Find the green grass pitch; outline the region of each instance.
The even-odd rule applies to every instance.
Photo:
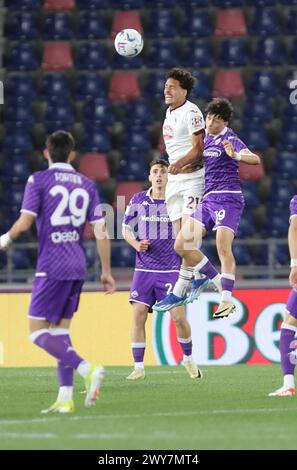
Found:
[[[117,449],[122,450],[139,449],[143,450],[166,449],[296,449],[296,397],[271,398],[266,395],[282,384],[279,365],[252,366],[237,365],[233,366],[202,366],[204,377],[201,381],[190,380],[182,367],[146,367],[146,380],[135,382],[124,381],[131,368],[125,367],[108,367],[100,398],[95,408],[87,409],[83,407],[84,395],[78,393],[82,385],[80,378],[76,377],[75,413],[67,415],[41,415],[40,410],[47,407],[55,401],[57,389],[55,370],[50,368],[1,369],[0,449],[95,449],[100,450]]]

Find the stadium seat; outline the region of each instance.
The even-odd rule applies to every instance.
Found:
[[[244,0],[213,0],[214,5],[220,8],[227,8],[244,6]]]
[[[261,158],[261,163],[257,165],[248,165],[244,163],[240,162],[239,163],[239,173],[240,179],[244,180],[257,181],[261,181],[265,175],[264,166]]]
[[[80,147],[81,151],[87,153],[107,153],[112,149],[110,139],[108,133],[105,128],[97,126],[93,127],[88,127],[86,128],[84,137]]]
[[[3,175],[6,181],[8,181],[13,185],[22,183],[23,186],[30,175],[30,170],[26,160],[22,155],[22,159],[14,159],[12,155],[9,160],[6,160],[6,163],[3,169]],[[23,188],[21,191],[21,198],[23,198]],[[10,199],[13,200],[13,199],[10,195]],[[21,204],[22,199],[20,201]]]
[[[6,151],[8,153],[19,153],[23,152],[24,153],[32,151],[33,147],[30,135],[27,130],[20,128],[8,131],[7,131],[3,141],[3,151]]]
[[[288,232],[288,227],[289,215],[288,211],[284,210],[286,208],[281,208],[276,212],[267,214],[265,219],[263,223],[262,231],[261,232],[263,237],[286,237]]]
[[[291,123],[288,127],[284,127],[281,134],[281,138],[280,143],[282,147],[283,150],[293,151],[296,150],[297,142],[296,124],[295,123]]]
[[[94,72],[85,73],[80,75],[76,83],[75,88],[74,95],[77,100],[90,100],[99,97],[106,97],[106,90],[101,76]]]
[[[69,84],[67,78],[65,74],[57,73],[53,73],[51,74],[47,74],[43,76],[42,84],[41,89],[41,93],[42,97],[49,101],[54,99],[59,98],[65,99],[70,98],[70,89]]]
[[[108,9],[110,4],[110,0],[76,0],[76,5],[78,9],[83,10],[89,11],[92,10],[104,10]]]
[[[272,209],[270,212],[277,212],[278,208],[283,208],[287,209],[289,207],[289,203],[292,197],[295,193],[295,188],[293,182],[286,179],[280,179],[280,175],[276,174],[275,178],[273,179],[271,187],[270,202]]]
[[[128,181],[130,182],[120,182],[117,187],[116,190],[114,203],[114,207],[121,207],[125,208],[135,193],[138,192],[142,191],[142,186],[141,182],[132,182]],[[121,197],[121,200],[117,199]]]
[[[200,10],[193,11],[189,9],[186,14],[184,22],[182,26],[180,34],[186,37],[206,37],[212,35],[213,31],[213,23],[210,15],[208,11]]]
[[[255,55],[256,63],[262,65],[268,65],[273,66],[282,65],[285,60],[285,56],[283,43],[277,38],[270,37],[266,37],[266,38],[258,40],[257,48]]]
[[[21,13],[16,13],[10,17],[6,30],[6,37],[10,40],[18,41],[24,39],[29,40],[33,40],[38,38],[39,34],[38,27],[37,29],[36,19],[33,13],[25,12]]]
[[[12,257],[13,269],[18,270],[24,269],[28,269],[31,267],[31,263],[27,250],[18,248],[16,247],[13,251]]]
[[[244,177],[244,179],[241,183],[243,193],[245,201],[246,206],[250,209],[258,207],[260,203],[258,194],[257,190],[257,186],[256,182],[252,181],[247,181]]]
[[[236,265],[240,266],[247,265],[251,263],[251,258],[248,247],[245,245],[236,245],[236,243],[233,247],[233,253],[236,261]]]
[[[157,11],[151,11],[150,18],[146,30],[146,36],[152,38],[172,38],[176,36],[175,18],[173,12],[170,10],[159,10]]]
[[[76,67],[80,70],[84,70],[105,69],[108,65],[106,52],[105,48],[99,43],[94,41],[92,42],[84,43],[80,48],[76,60]]]
[[[223,66],[231,66],[229,67],[243,66],[247,64],[248,58],[247,50],[245,41],[242,39],[232,38],[234,39],[226,39],[222,41],[221,46],[219,57],[219,63]]]
[[[4,116],[6,127],[21,127],[28,128],[32,126],[35,120],[32,108],[32,103],[27,100],[25,100],[18,98],[18,101],[12,101],[5,107],[5,111]]]
[[[280,156],[275,167],[275,175],[288,180],[297,178],[296,152],[292,151],[290,152],[288,151],[282,151],[282,157]],[[284,155],[286,155],[286,158],[283,158]]]
[[[111,262],[113,267],[133,267],[135,263],[135,251],[132,247],[127,244],[120,247],[118,247],[112,248]]]
[[[197,72],[192,73],[196,79],[195,83],[190,96],[196,98],[194,99],[199,99],[210,100],[211,96],[211,83],[209,78],[205,73],[201,71]]]
[[[255,234],[256,230],[254,223],[253,216],[252,218],[252,213],[245,210],[242,217],[241,217],[239,226],[237,236],[239,239],[247,237],[249,237]]]
[[[126,128],[126,130],[123,134],[122,143],[122,147],[146,152],[151,150],[151,144],[150,140],[149,135],[146,129],[141,126],[135,126],[131,128]]]
[[[91,268],[94,264],[94,263],[97,258],[97,253],[96,246],[97,245],[93,244],[85,247],[85,252],[87,264],[87,268]]]
[[[297,45],[297,42],[296,37],[292,42],[290,46],[289,56],[288,60],[290,64],[295,65],[297,65],[297,53],[296,49]]]
[[[214,64],[213,54],[210,43],[207,39],[199,39],[194,41],[192,39],[188,42],[181,61],[184,66],[189,67],[210,67]]]
[[[152,98],[156,98],[159,99],[164,97],[165,72],[151,72],[148,77],[144,88],[144,94],[148,96],[148,99]]]
[[[149,125],[154,120],[153,113],[148,100],[140,99],[131,103],[127,103],[125,107],[124,121],[129,127],[137,125],[144,126]]]
[[[73,28],[71,22],[71,18],[68,12],[62,12],[60,13],[50,13],[45,17],[43,26],[42,31],[43,38],[46,40],[68,40],[73,38]]]
[[[296,9],[292,9],[288,11],[288,13],[285,26],[285,33],[291,35],[296,35],[297,33],[297,11]]]
[[[279,1],[277,0],[246,0],[246,4],[252,6],[257,6],[255,7],[261,6],[265,7],[266,6],[274,6]],[[283,4],[284,3],[288,0],[283,0]]]
[[[240,72],[235,70],[219,70],[216,75],[213,90],[213,96],[218,97],[222,96],[224,97],[236,99],[237,98],[241,98],[244,94],[244,86]]]
[[[269,100],[265,97],[256,95],[254,99],[250,99],[246,101],[246,104],[243,111],[244,119],[248,121],[262,122],[264,123],[273,120],[273,114],[271,104]]]
[[[244,128],[241,136],[243,141],[251,151],[257,150],[261,152],[262,151],[266,150],[269,146],[266,129],[262,126],[260,126],[256,123],[249,123],[249,127]],[[256,171],[258,170],[250,170],[251,166],[249,165],[249,171]]]
[[[37,94],[36,89],[36,85],[33,79],[30,75],[26,75],[22,74],[22,75],[13,76],[9,76],[5,86],[5,93],[6,97],[15,99],[18,98],[22,98],[27,101],[32,101],[36,98]]]
[[[174,7],[175,5],[176,0],[154,0],[154,2],[153,2],[150,0],[143,0],[144,5],[149,8],[169,8],[167,9]],[[206,0],[201,0],[199,1],[203,2]],[[200,0],[196,0],[196,4],[198,1]],[[182,1],[184,0],[180,0]]]
[[[110,101],[105,98],[95,98],[94,100],[90,100],[85,103],[83,111],[83,117],[85,121],[89,121],[93,123],[98,123],[104,126],[113,124],[114,120],[113,110]]]
[[[142,0],[111,0],[111,4],[114,9],[119,10],[123,10],[140,9],[142,6]]]
[[[20,11],[22,10],[35,11],[39,9],[42,6],[43,0],[9,0],[9,9],[12,9]]]
[[[39,69],[39,62],[36,51],[33,45],[29,43],[23,42],[24,43],[19,43],[11,49],[10,53],[7,59],[7,70],[24,71],[31,71]]]
[[[275,96],[275,91],[278,87],[278,83],[276,73],[273,71],[261,70],[255,72],[252,76],[249,83],[249,89],[252,96],[259,95],[271,96]]]
[[[118,54],[114,54],[113,56],[112,63],[112,69],[115,70],[135,70],[140,68],[143,64],[143,59],[141,54],[137,56],[132,58],[128,57],[124,57]]]
[[[117,181],[134,181],[145,180],[148,170],[147,164],[146,164],[145,160],[137,159],[139,160],[133,160],[129,161],[121,160],[120,165],[117,176]]]
[[[112,101],[119,101],[123,100],[128,101],[132,101],[138,99],[140,96],[140,90],[138,81],[138,77],[134,73],[126,72],[114,72],[111,79],[108,97]]]
[[[109,171],[106,154],[88,153],[83,155],[80,161],[79,170],[82,174],[95,181],[101,183],[107,181],[109,178]]]
[[[279,265],[284,265],[288,266],[290,262],[288,246],[284,245],[278,245],[275,254],[277,263],[281,264]]]
[[[214,35],[219,37],[234,36],[245,36],[247,32],[246,23],[243,11],[240,9],[227,9],[225,10],[220,10],[217,15]]]
[[[278,15],[277,10],[270,8],[262,7],[258,7],[254,12],[253,19],[249,28],[249,33],[253,35],[258,35],[267,36],[279,34],[281,32],[280,19]]]
[[[176,46],[173,41],[165,40],[160,40],[158,41],[152,41],[148,54],[146,62],[149,67],[156,68],[170,68],[174,67],[179,60],[178,58]]]
[[[49,43],[45,45],[44,54],[43,52],[42,70],[47,71],[65,71],[73,68],[73,62],[71,49],[69,44],[64,42],[56,42],[54,43]]]
[[[74,112],[71,102],[66,100],[59,100],[52,102],[48,103],[45,115],[45,119],[44,121],[45,127],[48,133],[54,132],[55,130],[62,129],[69,130],[73,123],[75,119]]]
[[[130,11],[124,12],[120,11],[122,12],[117,12],[115,13],[112,27],[111,35],[112,39],[114,39],[119,31],[123,30],[128,28],[136,30],[142,34],[143,30],[140,15],[138,11]]]
[[[76,5],[75,4],[75,0],[45,0],[43,7],[43,10],[47,12],[68,11],[74,10]]]
[[[83,235],[83,239],[87,241],[94,240],[95,240],[94,228],[93,224],[87,223],[86,222],[84,229]]]
[[[102,39],[107,38],[109,32],[108,32],[105,20],[101,15],[96,12],[90,11],[92,12],[87,12],[82,15],[80,19],[78,34],[78,38],[83,39]]]

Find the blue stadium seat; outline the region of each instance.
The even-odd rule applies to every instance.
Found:
[[[237,236],[239,239],[242,238],[249,237],[255,234],[256,230],[251,212],[248,212],[246,208],[241,218],[238,230]]]
[[[22,98],[27,101],[32,101],[37,97],[36,89],[36,85],[33,79],[30,75],[26,75],[22,74],[22,75],[13,76],[9,76],[5,86],[5,93],[6,97],[14,99],[18,98]]]
[[[256,123],[249,123],[245,123],[250,125],[247,127],[243,126],[243,129],[241,133],[242,140],[246,143],[247,147],[251,150],[255,150],[262,151],[266,150],[269,146],[266,129],[262,126],[260,126]]]
[[[295,9],[290,9],[288,12],[288,13],[285,26],[285,33],[291,35],[296,35],[297,33],[297,10]],[[297,5],[297,0],[296,3]]]
[[[262,245],[258,247],[257,252],[253,260],[257,266],[264,266],[268,264],[268,252],[267,245]],[[263,235],[265,232],[265,236],[269,237],[271,236],[268,231],[267,235],[265,230],[263,230]]]
[[[32,126],[35,120],[34,115],[32,108],[32,103],[22,99],[18,98],[18,100],[10,100],[9,104],[6,106],[4,115],[6,127],[21,127],[28,128]]]
[[[160,10],[158,11],[153,11],[151,12],[149,20],[146,31],[146,36],[153,38],[172,38],[176,36],[176,32],[175,19],[173,12],[170,10]]]
[[[213,66],[214,61],[213,57],[213,53],[211,48],[210,43],[207,39],[201,39],[193,41],[191,39],[187,44],[187,46],[184,52],[182,60],[182,64],[187,67],[209,67]]]
[[[76,0],[76,7],[81,10],[87,10],[85,11],[96,10],[105,10],[109,8],[110,4],[110,0]]]
[[[286,237],[288,232],[289,213],[282,208],[279,212],[275,212],[271,214],[266,215],[266,218],[264,223],[262,232],[265,237]]]
[[[36,51],[33,45],[29,43],[23,42],[25,43],[20,43],[16,45],[12,48],[8,57],[7,58],[7,69],[10,70],[20,71],[25,70],[23,71],[37,70],[39,67],[39,61],[37,57]]]
[[[110,101],[105,98],[97,98],[91,101],[87,101],[84,106],[83,113],[83,117],[85,121],[90,121],[95,124],[98,123],[104,126],[113,124],[114,120],[113,110]]]
[[[288,59],[290,64],[297,65],[297,53],[296,49],[297,45],[297,42],[296,37],[292,42],[291,47],[290,45],[289,57]]]
[[[180,3],[186,7],[186,8],[205,7],[209,5],[209,0],[180,0]],[[149,2],[151,0],[145,0]],[[173,2],[176,0],[172,0]]]
[[[244,0],[213,0],[213,4],[218,7],[221,8],[227,8],[240,7],[244,5]]]
[[[44,124],[46,129],[48,133],[54,132],[55,130],[62,129],[69,130],[75,120],[74,111],[71,102],[65,100],[61,101],[59,100],[52,102],[48,103],[45,115]]]
[[[127,244],[127,245],[112,247],[111,264],[115,267],[133,267],[135,263],[135,251],[132,247]]]
[[[71,17],[68,13],[62,12],[60,13],[54,13],[48,14],[45,18],[42,30],[42,35],[45,40],[68,40],[73,38],[73,29],[71,21]]]
[[[266,97],[256,96],[255,95],[255,99],[251,99],[247,100],[244,109],[243,113],[244,119],[253,121],[258,122],[262,122],[264,123],[273,119],[273,115],[272,108],[270,101],[268,101]]]
[[[144,91],[145,94],[152,98],[163,98],[164,96],[165,72],[152,72],[154,73],[150,73],[145,86]]]
[[[143,64],[143,59],[141,54],[137,56],[132,58],[120,56],[119,54],[114,54],[113,57],[112,62],[112,66],[113,70],[130,70],[139,69]]]
[[[14,160],[13,157],[6,161],[6,163],[3,170],[3,175],[6,180],[13,184],[25,183],[30,175],[30,170],[27,163],[26,159],[22,155],[22,160],[18,159]]]
[[[210,99],[212,95],[212,91],[211,86],[212,86],[211,81],[207,75],[203,72],[198,71],[200,72],[194,72],[193,74],[196,79],[194,86],[191,92],[191,97],[193,97],[197,99],[203,99],[208,100]]]
[[[34,11],[38,9],[42,6],[43,2],[43,0],[7,0],[7,4],[6,6],[10,9],[19,10],[23,10]]]
[[[296,124],[293,122],[292,124],[287,127],[283,127],[281,134],[281,138],[280,143],[283,150],[293,151],[296,150],[297,142]]]
[[[141,181],[146,179],[148,171],[147,163],[143,160],[139,159],[137,160],[133,160],[129,161],[121,160],[120,165],[117,176],[117,181]]]
[[[93,267],[94,263],[97,258],[97,253],[95,244],[92,244],[85,247],[85,252],[87,263],[87,268],[89,268]]]
[[[33,150],[33,147],[30,135],[26,129],[18,128],[13,130],[7,131],[5,137],[3,141],[3,151],[9,153],[14,153],[29,152]]]
[[[292,179],[296,179],[297,177],[296,152],[285,152],[291,155],[295,158],[286,158],[281,160],[279,158],[278,163],[275,168],[275,174],[282,178],[289,180]]]
[[[257,185],[255,182],[243,181],[242,180],[241,184],[244,196],[246,207],[250,209],[258,207],[260,202],[259,203],[259,198],[257,190]]]
[[[80,47],[76,61],[76,67],[80,70],[86,69],[87,70],[101,69],[105,69],[108,63],[107,60],[107,56],[105,48],[97,42],[84,43],[81,47]]]
[[[80,147],[82,152],[99,152],[106,153],[110,151],[112,147],[108,133],[105,128],[104,128],[97,125],[93,127],[87,126],[85,130],[85,134],[82,142]]]
[[[181,32],[181,35],[187,37],[203,37],[210,36],[213,32],[213,23],[210,15],[208,11],[203,10],[199,10],[193,11],[189,10],[187,15],[185,17]]]
[[[140,161],[138,160],[146,161],[146,152],[142,150],[130,148],[128,147],[121,147],[120,152],[121,150],[121,160],[126,161],[124,162],[133,161]]]
[[[278,0],[247,0],[244,2],[248,5],[253,6],[264,6],[262,7],[268,6],[272,6],[277,4],[278,2]]]
[[[145,7],[150,8],[170,8],[175,6],[176,0],[154,0],[153,2],[150,0],[143,0]],[[200,0],[196,0],[196,2],[198,1]],[[203,1],[205,0],[201,0],[199,1]]]
[[[163,40],[158,41],[153,41],[150,46],[149,51],[148,57],[146,62],[149,67],[158,68],[169,68],[174,67],[179,60],[178,59],[176,47],[174,42]]]
[[[0,269],[2,269],[6,268],[7,264],[7,257],[6,252],[5,254],[2,250],[0,253]],[[6,230],[1,230],[1,231],[5,231]],[[1,228],[2,229],[2,225]]]
[[[284,245],[279,245],[277,246],[276,255],[276,261],[281,265],[286,265],[288,266],[290,262],[288,246]]]
[[[274,71],[261,70],[255,72],[252,76],[249,83],[249,87],[251,96],[256,95],[275,96],[275,91],[278,87],[278,82],[276,74]]]
[[[13,269],[19,270],[20,269],[28,269],[31,267],[31,263],[27,250],[15,247],[13,252],[12,259],[13,265]]]
[[[74,95],[77,100],[89,100],[99,97],[106,97],[106,90],[101,76],[93,72],[88,72],[90,73],[82,74],[79,76],[75,86],[75,90]]]
[[[66,100],[64,99],[70,98],[70,89],[66,75],[61,73],[50,73],[52,74],[47,74],[43,76],[41,91],[42,97],[48,101],[52,101],[56,99],[56,98]]]
[[[25,12],[23,13],[16,13],[12,16],[11,16],[7,26],[6,33],[6,37],[10,40],[20,40],[24,39],[29,40],[34,40],[38,38],[39,34],[36,22],[36,17],[31,13]]]
[[[243,39],[234,38],[230,39],[226,39],[222,41],[221,48],[219,56],[219,63],[223,66],[228,66],[232,67],[237,66],[243,66],[247,64],[248,59],[248,55],[245,41]]]
[[[137,125],[144,126],[149,125],[153,120],[153,113],[149,104],[148,100],[140,99],[131,103],[127,103],[125,106],[125,122],[129,127]]]
[[[108,37],[109,32],[107,28],[105,19],[99,14],[96,12],[93,11],[84,13],[81,17],[79,25],[78,38],[83,39],[103,39]]]
[[[280,39],[271,37],[265,37],[267,38],[257,40],[258,42],[255,56],[257,64],[264,65],[269,65],[273,66],[282,65],[285,60],[285,55],[284,46]]]
[[[245,245],[234,245],[233,248],[233,253],[236,260],[236,265],[241,266],[247,265],[251,263],[252,260],[249,251],[248,247]]]
[[[277,10],[271,8],[259,7],[254,11],[253,19],[250,25],[249,30],[249,34],[266,36],[278,34],[281,32],[280,19]]]
[[[140,9],[142,6],[142,0],[112,0],[112,7],[118,10],[123,10]]]
[[[141,126],[134,126],[134,127],[126,129],[122,141],[122,146],[128,148],[137,150],[141,150],[145,152],[151,150],[151,144],[149,136],[147,130]]]
[[[270,198],[269,199],[270,213],[278,213],[278,209],[281,208],[287,209],[289,207],[289,203],[291,199],[293,194],[295,194],[294,186],[292,182],[285,179],[280,179],[279,173],[277,173],[273,181],[272,181]]]

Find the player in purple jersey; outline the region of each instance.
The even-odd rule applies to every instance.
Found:
[[[232,130],[227,127],[232,115],[233,109],[231,103],[223,98],[216,98],[208,104],[206,111],[206,131],[203,155],[205,171],[205,188],[202,202],[186,223],[177,238],[175,244],[175,249],[185,261],[184,265],[181,269],[179,278],[173,293],[184,292],[190,284],[189,276],[185,276],[184,269],[188,272],[197,271],[212,280],[222,294],[220,305],[213,316],[218,318],[227,316],[236,309],[231,297],[235,279],[235,261],[232,251],[233,240],[236,235],[240,219],[244,206],[244,199],[242,194],[238,169],[239,161],[249,164],[260,164],[260,157],[251,152]],[[211,230],[216,231],[216,245],[221,264],[221,276],[207,258],[199,249],[204,235]],[[156,309],[166,310],[170,306],[183,302],[187,302],[187,296],[172,294],[156,305]],[[191,293],[189,298],[193,299]]]
[[[296,353],[296,344],[295,337],[297,330],[297,194],[290,200],[290,224],[288,232],[288,241],[291,260],[290,266],[291,268],[289,279],[292,289],[289,296],[286,307],[285,318],[281,326],[280,341],[281,366],[283,374],[283,386],[275,391],[269,394],[269,396],[295,396],[295,390],[294,373],[297,360]]]
[[[97,238],[97,246],[102,265],[101,281],[107,293],[113,293],[115,286],[110,270],[110,242],[107,235],[104,219],[100,211],[100,204],[95,184],[90,180],[74,170],[70,163],[75,157],[73,136],[67,132],[57,131],[47,138],[45,155],[50,167],[45,171],[36,172],[29,177],[25,190],[20,217],[6,234],[0,237],[0,248],[5,249],[36,221],[39,245],[38,260],[28,317],[29,317],[30,340],[57,359],[57,371],[60,388],[56,402],[44,412],[54,412],[65,413],[73,411],[73,374],[75,369],[84,378],[87,393],[85,401],[87,407],[95,404],[103,378],[104,370],[102,366],[92,365],[77,354],[72,345],[69,333],[71,320],[79,304],[80,295],[86,272],[86,261],[82,241],[83,230],[87,220],[96,227],[96,232],[101,234]]]
[[[145,325],[148,315],[154,303],[163,298],[166,293],[170,292],[178,277],[180,265],[180,259],[174,250],[174,244],[173,227],[168,215],[165,200],[165,191],[168,174],[168,163],[164,160],[158,159],[151,162],[149,178],[152,187],[148,190],[135,194],[127,207],[123,224],[123,235],[126,241],[136,249],[136,265],[130,292],[130,300],[133,310],[132,333],[132,352],[134,360],[134,369],[127,379],[132,380],[143,379],[145,375],[143,360],[145,351],[146,343]],[[191,378],[201,378],[202,374],[192,359],[192,348],[191,329],[185,315],[185,310],[182,305],[171,310],[171,315],[177,330],[178,339],[184,354],[183,359],[185,367]],[[134,235],[137,227],[137,237]]]

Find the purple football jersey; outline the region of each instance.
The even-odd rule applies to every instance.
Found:
[[[241,187],[238,169],[239,163],[237,160],[233,159],[226,154],[222,141],[229,140],[233,146],[236,152],[238,152],[247,147],[239,138],[231,128],[224,128],[220,135],[214,136],[207,133],[204,140],[204,150],[203,155],[205,170],[205,185],[204,196],[210,193],[223,191],[226,192],[241,192]]]
[[[294,195],[291,200],[290,203],[290,218],[294,216],[297,216],[297,195]]]
[[[82,242],[84,226],[87,221],[94,223],[103,219],[100,207],[100,202],[95,184],[90,180],[74,170],[70,164],[62,163],[54,163],[49,169],[35,173],[29,177],[25,190],[21,212],[28,212],[36,217],[39,247],[36,276],[59,280],[75,280],[84,279],[86,274],[86,263],[85,254]]]
[[[175,270],[180,268],[180,258],[174,250],[174,242],[173,227],[168,215],[165,200],[153,199],[150,194],[152,189],[148,189],[150,190],[137,193],[133,196],[126,210],[123,224],[130,227],[139,240],[150,240],[150,244],[149,248],[146,252],[136,253],[136,269],[160,271]]]

